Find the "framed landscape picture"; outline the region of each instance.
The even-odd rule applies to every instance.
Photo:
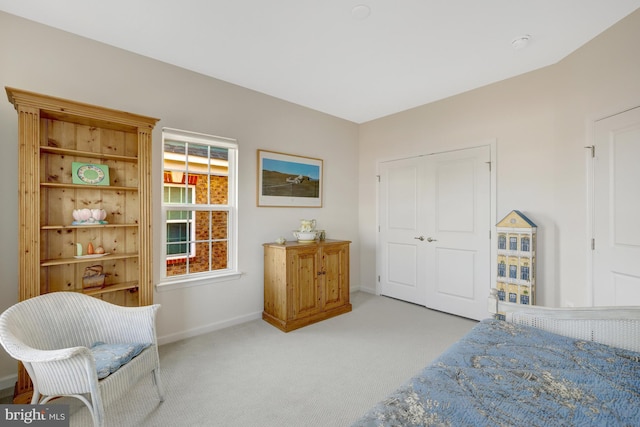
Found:
[[[323,160],[319,159],[282,153],[263,150],[257,150],[257,205],[268,207],[322,207]]]

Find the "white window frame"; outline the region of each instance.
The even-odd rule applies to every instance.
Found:
[[[160,279],[157,285],[158,290],[162,290],[210,284],[219,281],[239,278],[241,274],[238,270],[238,178],[238,142],[234,139],[181,130],[169,128],[162,128],[162,168],[164,174],[164,151],[165,141],[186,142],[228,149],[228,203],[224,205],[173,204],[165,205],[163,196],[161,202],[161,243],[160,247],[161,253],[158,276]],[[166,263],[168,259],[176,259],[176,257],[167,258],[167,234],[166,229],[167,211],[176,209],[194,211],[201,209],[209,211],[215,210],[227,212],[228,227],[227,250],[227,268],[225,269],[194,273],[175,276],[167,276]],[[160,194],[164,194],[164,180],[161,180]],[[177,258],[185,258],[181,256]]]

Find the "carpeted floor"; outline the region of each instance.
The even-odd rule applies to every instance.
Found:
[[[166,402],[159,404],[150,380],[140,382],[127,397],[106,408],[106,426],[165,426],[169,427],[190,426],[329,427],[348,426],[368,409],[420,370],[474,326],[476,322],[388,298],[359,292],[352,295],[352,312],[285,334],[261,319],[160,347],[160,357],[163,381],[166,391]],[[91,426],[87,411],[73,402],[71,426]]]

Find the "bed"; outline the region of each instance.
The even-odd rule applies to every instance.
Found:
[[[499,316],[481,321],[466,335],[423,370],[354,422],[353,427],[394,426],[528,426],[640,426],[640,307],[569,309],[553,309],[504,303],[492,296],[490,300],[491,311]]]

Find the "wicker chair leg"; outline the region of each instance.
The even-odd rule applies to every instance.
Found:
[[[156,387],[160,402],[164,402],[165,398],[164,394],[164,390],[160,376],[160,374],[159,369],[154,369],[152,373],[153,375],[153,381]]]

